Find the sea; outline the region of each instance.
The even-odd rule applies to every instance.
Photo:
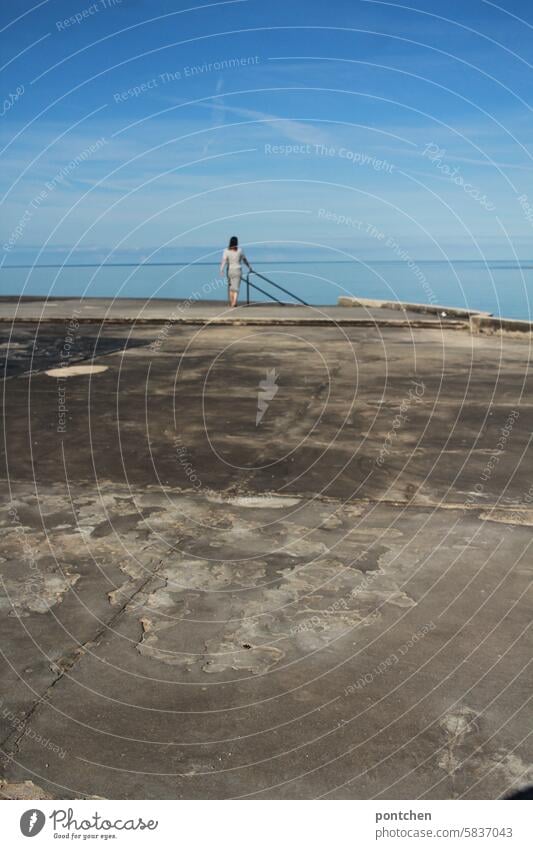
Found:
[[[291,295],[310,304],[325,305],[336,303],[339,296],[345,295],[459,307],[486,311],[501,317],[531,320],[533,297],[533,261],[410,261],[339,262],[261,262],[253,264],[256,274],[250,276],[250,300],[265,301],[273,296],[284,302],[292,302]],[[216,263],[183,263],[135,264],[121,263],[99,265],[81,264],[25,266],[3,265],[0,269],[0,294],[53,297],[100,297],[113,298],[223,300],[227,294]],[[240,298],[247,296],[245,284]]]

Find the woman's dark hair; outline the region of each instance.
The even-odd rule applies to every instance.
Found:
[[[236,236],[232,236],[229,241],[228,249],[233,249],[238,247],[238,239]]]

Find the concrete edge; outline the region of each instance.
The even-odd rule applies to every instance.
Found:
[[[481,311],[442,306],[420,304],[405,302],[399,302],[341,296],[338,300],[338,306],[354,307],[383,308],[437,315],[442,318],[439,326],[447,327],[447,322],[442,317],[442,313],[446,313],[445,319],[449,319],[449,324],[455,318],[464,321],[458,322],[459,326],[469,329],[471,334],[511,334],[524,338],[524,334],[531,334],[533,329],[533,323],[522,320],[497,317],[490,313]],[[417,327],[416,322],[412,322],[413,326]]]
[[[77,317],[78,324],[98,324],[163,326],[167,325],[222,326],[344,326],[415,328],[422,328],[438,330],[447,329],[470,330],[468,321],[450,319],[438,321],[426,319],[400,319],[346,318],[335,319],[321,318],[292,318],[288,317],[274,318],[215,318],[209,319],[198,317],[172,319],[162,318],[116,317],[108,315],[103,318],[93,317]],[[0,324],[57,324],[65,320],[57,317],[47,317],[17,316],[15,317],[0,317]]]
[[[337,302],[339,306],[350,307],[384,308],[394,310],[416,312],[441,316],[443,312],[448,317],[463,318],[468,319],[473,316],[491,316],[491,313],[475,310],[430,304],[413,303],[409,302],[391,301],[350,296],[340,296]]]
[[[511,334],[518,334],[522,336],[525,334],[531,334],[533,330],[533,323],[524,320],[506,319],[482,314],[470,316],[469,320],[470,330],[472,334]]]

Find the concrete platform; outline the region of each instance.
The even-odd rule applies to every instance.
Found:
[[[453,326],[468,327],[468,314],[442,316],[439,312],[421,314],[419,310],[404,310],[381,308],[377,306],[363,306],[346,310],[342,305],[304,306],[293,304],[280,305],[272,302],[240,305],[232,310],[224,301],[154,299],[145,301],[137,299],[86,298],[82,299],[60,298],[49,299],[28,297],[21,299],[11,296],[0,298],[0,322],[52,322],[68,320],[73,316],[81,323],[109,321],[131,324],[244,324],[274,324],[295,325],[303,324],[355,326],[364,325],[403,326],[406,322],[416,327]]]
[[[0,570],[3,578],[0,620],[3,663],[0,717],[3,751],[0,792],[9,799],[24,790],[25,798],[498,798],[532,780],[530,639],[533,514],[530,451],[532,404],[529,343],[523,338],[474,336],[441,326],[236,326],[92,322],[73,329],[68,305],[60,320],[6,326],[4,396]],[[65,362],[105,366],[98,374],[56,378],[45,373]]]

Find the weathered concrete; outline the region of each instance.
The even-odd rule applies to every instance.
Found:
[[[533,327],[532,323],[528,321],[502,318],[480,314],[470,316],[470,328],[472,333],[507,334],[513,333],[522,335],[527,334],[531,337],[533,331]]]
[[[129,798],[361,798],[495,798],[531,780],[529,599],[533,508],[529,453],[532,390],[526,339],[468,335],[441,328],[262,327],[85,325],[77,331],[67,359],[63,358],[66,323],[14,326],[7,350],[11,379],[4,381],[4,503],[0,513],[3,596],[0,619],[4,667],[0,720],[4,753],[0,795]],[[55,379],[44,371],[83,360],[108,367],[105,372]]]
[[[346,296],[340,296],[338,299],[338,305],[343,307],[375,309],[394,310],[404,313],[422,313],[427,315],[444,316],[459,318],[467,318],[481,316],[489,316],[492,314],[481,311],[450,306],[391,300],[371,299],[362,297]]]
[[[348,312],[339,305],[303,306],[296,304],[257,303],[248,305],[241,303],[236,309],[230,309],[224,301],[153,299],[149,300],[96,298],[57,298],[51,299],[7,296],[0,299],[0,323],[24,322],[41,323],[74,320],[81,324],[93,324],[98,321],[114,322],[118,324],[182,325],[250,325],[383,326],[402,326],[407,322],[415,327],[455,327],[468,328],[469,313],[463,311],[446,319],[434,310],[428,309],[423,319],[420,315],[421,310],[404,310],[399,317],[397,307],[393,304],[387,309],[382,302],[370,302]]]

